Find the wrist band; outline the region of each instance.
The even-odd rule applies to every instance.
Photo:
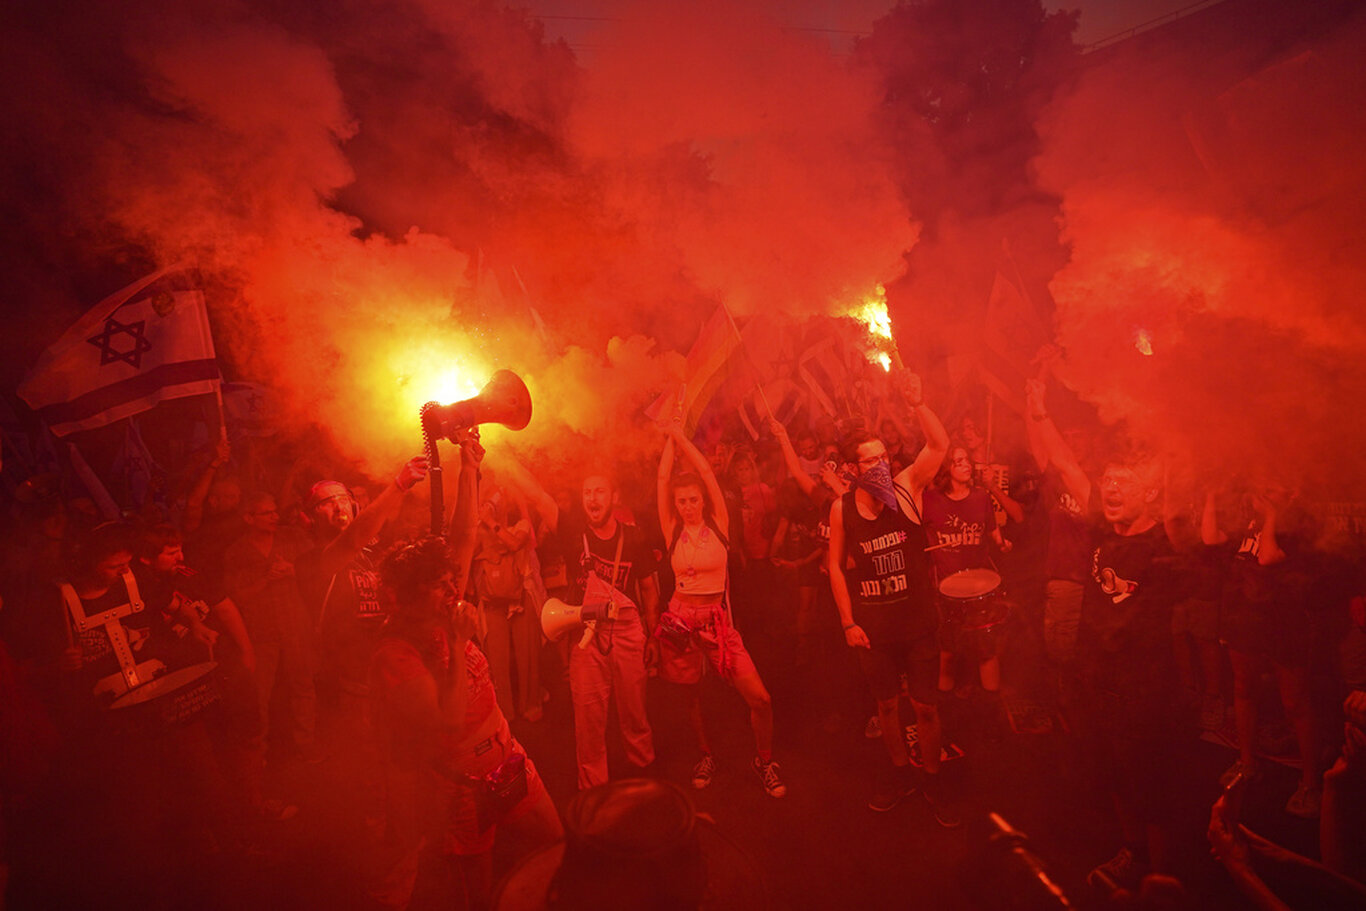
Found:
[[[853,628],[858,624],[853,623],[843,626],[843,630],[847,631]]]
[[[1048,420],[1049,416],[1046,412],[1042,414],[1032,414],[1031,416],[1032,420],[1036,422],[1040,422]]]

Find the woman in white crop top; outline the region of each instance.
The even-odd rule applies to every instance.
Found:
[[[693,772],[692,785],[700,789],[710,784],[716,767],[704,726],[697,686],[708,662],[747,702],[757,751],[752,767],[769,796],[782,797],[787,793],[771,755],[773,721],[771,699],[740,636],[731,624],[726,570],[729,519],[722,493],[710,465],[677,424],[670,427],[659,467],[657,493],[659,516],[676,579],[676,588],[660,623],[661,675],[666,681],[687,685],[688,713],[702,755]],[[682,451],[696,473],[673,474],[676,449]]]

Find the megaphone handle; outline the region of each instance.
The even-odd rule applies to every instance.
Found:
[[[596,621],[589,621],[587,624],[578,646],[579,649],[586,649],[593,640],[596,630]]]

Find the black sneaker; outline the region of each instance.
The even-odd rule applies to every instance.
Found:
[[[765,762],[757,756],[753,759],[752,768],[761,781],[766,792],[770,797],[781,798],[785,796],[787,792],[786,786],[782,781],[779,775],[779,765],[774,761]]]
[[[868,803],[868,808],[876,812],[888,812],[896,806],[907,796],[914,794],[916,785],[911,773],[911,765],[898,767],[884,768],[879,774],[875,790]]]
[[[948,793],[939,775],[926,775],[922,791],[938,823],[945,828],[955,828],[961,825],[962,817],[956,801]]]

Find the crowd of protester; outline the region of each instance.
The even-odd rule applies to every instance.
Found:
[[[562,837],[557,811],[512,725],[538,725],[548,711],[572,712],[579,789],[657,772],[648,687],[676,687],[696,746],[686,787],[702,789],[740,767],[772,799],[820,784],[786,776],[776,755],[771,673],[792,667],[800,684],[784,691],[824,735],[881,739],[886,753],[868,772],[867,812],[887,812],[918,793],[945,828],[964,820],[963,787],[939,775],[953,741],[990,745],[1050,723],[1113,798],[1118,852],[1093,870],[1092,883],[1136,889],[1143,874],[1171,871],[1169,828],[1183,794],[1182,749],[1203,730],[1237,747],[1209,828],[1212,848],[1253,902],[1280,902],[1257,868],[1287,865],[1285,853],[1241,827],[1236,809],[1245,790],[1266,787],[1266,753],[1289,753],[1301,772],[1284,812],[1321,821],[1321,862],[1297,859],[1329,888],[1360,901],[1366,859],[1354,832],[1366,792],[1366,587],[1352,546],[1334,538],[1313,500],[1265,465],[1216,481],[1125,446],[1092,421],[1054,422],[1044,384],[1030,381],[1014,434],[992,434],[984,416],[958,413],[945,424],[916,376],[896,372],[873,404],[835,418],[772,419],[758,435],[720,422],[689,434],[676,420],[662,428],[653,498],[646,465],[590,462],[545,472],[465,436],[445,474],[445,538],[431,538],[427,512],[428,459],[416,456],[381,483],[315,468],[307,452],[222,441],[189,458],[141,507],[111,522],[56,475],[36,475],[14,488],[0,574],[3,856],[12,907],[97,907],[91,896],[128,895],[151,907],[195,885],[191,868],[149,878],[160,853],[247,853],[297,814],[296,796],[265,773],[269,763],[325,764],[367,838],[365,889],[379,907],[406,907],[428,855],[445,856],[470,907],[489,901],[495,832],[512,827],[536,844]],[[747,762],[713,753],[697,684],[712,675],[729,685],[747,708],[756,751]],[[583,605],[568,634],[547,641],[540,616],[553,605]],[[615,715],[628,768],[608,769],[608,720]],[[555,706],[548,674],[567,678],[571,706]],[[955,731],[940,710],[946,700],[970,707]],[[73,878],[71,857],[95,859]],[[806,732],[776,737],[787,750]]]

